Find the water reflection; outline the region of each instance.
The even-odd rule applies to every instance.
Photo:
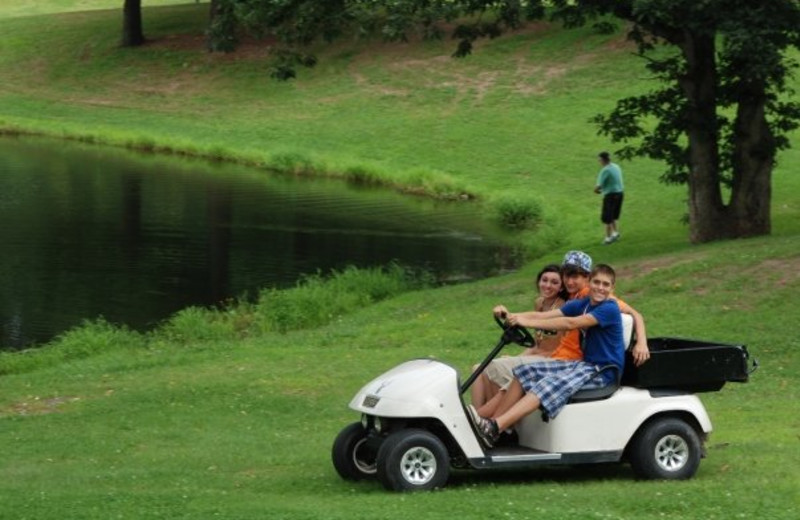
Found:
[[[266,287],[292,285],[300,274],[354,266],[378,266],[396,260],[404,264],[433,271],[442,280],[480,277],[514,267],[497,230],[478,220],[469,204],[439,203],[380,190],[357,189],[340,182],[273,176],[241,167],[150,156],[59,141],[0,138],[0,264],[2,344],[5,348],[41,342],[81,321],[98,316],[142,330],[188,305],[210,305]]]

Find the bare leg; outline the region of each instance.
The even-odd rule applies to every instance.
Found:
[[[498,407],[507,392],[498,388],[498,391],[480,407],[477,410],[481,417],[493,417]],[[494,385],[491,382],[490,385]]]
[[[484,405],[493,398],[501,392],[501,388],[487,376],[485,377],[486,383],[484,386],[484,396],[485,398]]]
[[[488,381],[483,371],[475,380],[471,388],[471,403],[477,408],[481,407],[486,402],[485,391],[485,386]],[[479,365],[472,366],[473,373],[477,369]]]
[[[485,372],[483,372],[475,380],[471,388],[471,402],[478,410],[490,400],[495,397],[500,390],[499,386],[489,379]],[[477,364],[473,369],[473,370],[477,369]]]
[[[522,398],[524,394],[524,390],[518,380],[514,379],[506,391],[501,393],[502,397],[491,417],[496,418],[504,413],[514,406],[514,404]]]
[[[526,393],[522,398],[515,402],[513,406],[501,415],[495,418],[497,425],[499,431],[503,431],[511,427],[524,417],[539,408],[541,403],[539,397],[531,393]]]

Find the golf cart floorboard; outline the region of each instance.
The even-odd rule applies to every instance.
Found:
[[[604,452],[558,453],[554,453],[518,446],[505,446],[490,449],[486,451],[485,457],[471,460],[471,466],[478,468],[523,466],[541,466],[548,465],[611,462],[619,461],[622,454],[616,451]]]
[[[497,447],[487,450],[487,456],[496,457],[508,457],[531,456],[535,456],[552,455],[552,454],[541,450],[537,450],[521,446],[500,446],[502,447]]]

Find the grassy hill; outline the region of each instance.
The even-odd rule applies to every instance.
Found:
[[[797,518],[800,501],[800,420],[797,415],[800,356],[792,329],[800,286],[799,147],[782,155],[774,177],[774,236],[692,247],[680,219],[685,211],[684,188],[662,186],[656,181],[662,166],[648,161],[623,162],[628,193],[622,223],[623,240],[611,247],[600,247],[599,200],[592,193],[598,151],[610,147],[586,121],[622,96],[651,88],[641,67],[619,35],[603,36],[540,24],[482,45],[472,58],[451,60],[452,42],[345,42],[319,49],[320,65],[289,84],[268,79],[262,49],[250,43],[233,55],[208,55],[201,46],[207,5],[161,5],[145,2],[146,48],[118,49],[119,7],[97,1],[80,10],[81,3],[54,0],[35,4],[56,14],[40,15],[0,1],[0,127],[8,132],[33,132],[135,148],[239,160],[269,169],[369,179],[434,194],[473,193],[482,212],[498,199],[531,198],[543,206],[549,231],[522,239],[533,252],[560,245],[515,274],[465,285],[412,292],[338,316],[327,325],[284,333],[225,334],[214,328],[214,315],[188,310],[148,337],[94,323],[37,352],[0,355],[0,518],[478,518]],[[530,305],[533,274],[541,263],[558,260],[566,247],[583,249],[620,269],[619,292],[645,315],[650,336],[683,336],[745,344],[762,365],[747,385],[729,384],[719,392],[701,395],[716,428],[697,477],[689,482],[636,482],[627,466],[483,474],[457,473],[446,491],[408,496],[390,495],[374,484],[343,483],[335,474],[329,459],[330,445],[341,427],[357,419],[345,406],[356,389],[382,371],[409,357],[434,356],[466,370],[498,339],[489,308],[498,302],[517,309]],[[237,309],[227,322],[250,319],[247,309]],[[55,13],[66,6],[79,12]]]
[[[452,60],[453,41],[398,44],[371,42],[343,42],[317,49],[321,61],[317,68],[301,72],[300,80],[282,84],[269,79],[264,48],[251,43],[232,55],[206,53],[202,44],[208,6],[188,4],[145,9],[145,31],[151,42],[142,49],[119,49],[119,9],[37,17],[7,18],[0,21],[5,36],[0,61],[0,79],[6,87],[0,93],[0,127],[74,137],[90,141],[240,160],[274,169],[376,180],[434,194],[473,193],[485,202],[514,196],[541,201],[549,220],[571,243],[595,242],[599,235],[598,198],[590,191],[597,170],[596,153],[611,146],[588,121],[591,116],[609,110],[617,98],[653,87],[621,35],[599,36],[588,30],[568,31],[540,24],[491,42],[482,42],[472,58]],[[661,239],[649,242],[663,252],[685,245],[686,230],[678,223],[685,212],[685,188],[661,186],[657,180],[664,167],[643,159],[624,165],[627,193],[625,231],[627,244],[639,251],[650,233]],[[775,176],[775,231],[784,234],[799,215],[790,195],[799,191],[797,177],[789,174],[800,161],[797,149],[784,154]]]

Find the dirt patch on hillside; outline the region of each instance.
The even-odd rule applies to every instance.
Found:
[[[410,89],[391,87],[370,82],[370,80],[364,75],[355,71],[352,75],[357,85],[362,88],[375,92],[381,95],[388,96],[407,97],[410,93]],[[328,101],[334,101],[339,98],[334,99],[328,99]],[[325,102],[327,99],[321,99],[320,102]]]
[[[352,42],[345,39],[316,49],[321,62],[343,54],[352,55],[348,70],[361,92],[382,96],[409,97],[412,89],[401,84],[407,78],[415,83],[415,88],[454,91],[453,103],[458,104],[465,102],[478,103],[499,87],[519,96],[546,96],[552,84],[576,69],[590,65],[601,53],[622,52],[633,48],[622,33],[609,41],[602,49],[587,54],[579,53],[574,58],[561,61],[538,62],[527,56],[535,40],[520,43],[515,69],[489,70],[475,65],[473,60],[452,58],[457,43],[451,37],[455,25],[441,25],[444,36],[442,42],[432,44],[438,55],[420,56],[431,52],[431,44],[423,42],[421,35],[410,34],[408,42],[390,42],[381,40]],[[147,94],[168,95],[195,88],[192,80],[200,69],[210,66],[241,62],[250,62],[259,67],[266,67],[271,51],[277,43],[274,37],[261,39],[244,38],[233,53],[208,52],[205,34],[173,34],[147,40],[144,47],[186,53],[185,71],[180,71],[168,82],[144,84],[143,89]],[[553,23],[533,22],[517,30],[504,32],[503,38],[523,37],[543,33],[553,28]],[[382,63],[395,76],[387,82],[371,76],[368,68]],[[487,39],[475,41],[473,53],[478,56],[491,41]]]
[[[524,58],[517,58],[517,65],[514,75],[514,84],[513,91],[524,96],[539,95],[543,95],[547,94],[549,84],[555,80],[565,76],[576,65],[560,64],[548,66],[534,65]]]
[[[624,266],[617,270],[617,276],[625,280],[635,280],[659,270],[692,263],[702,260],[708,257],[708,253],[704,252],[698,252],[694,253],[684,253],[674,256],[666,256],[658,258]]]
[[[48,398],[41,398],[37,396],[32,396],[28,399],[11,405],[7,409],[3,410],[3,415],[20,415],[24,416],[33,415],[43,415],[57,412],[63,405],[78,401],[81,398],[73,396],[59,396]]]
[[[224,63],[229,62],[266,59],[269,55],[270,50],[276,42],[275,38],[266,38],[261,39],[251,38],[242,39],[234,52],[210,52],[207,47],[206,36],[201,34],[171,34],[145,41],[144,47],[186,52],[194,52],[203,57],[208,61]]]
[[[387,69],[396,75],[392,82],[403,81],[403,78],[412,78],[419,87],[434,90],[451,90],[455,92],[453,103],[468,101],[479,103],[495,89],[502,88],[512,93],[524,96],[546,95],[552,84],[577,69],[591,65],[602,54],[633,50],[632,44],[626,40],[623,33],[596,52],[576,54],[573,58],[561,61],[549,60],[538,61],[529,56],[533,40],[520,43],[514,68],[489,70],[478,65],[468,57],[461,59],[451,57],[456,45],[454,40],[444,40],[438,48],[441,53],[425,57],[419,57],[420,48],[418,39],[406,43],[381,41],[368,44],[369,48],[358,51],[353,57],[349,70],[364,92],[385,95],[405,96],[411,94],[408,89],[387,88],[384,81],[369,78],[364,70],[383,61]],[[546,31],[552,27],[548,22],[529,23],[521,29],[504,33],[503,38],[529,35]],[[476,56],[485,51],[481,48],[490,44],[490,40],[477,40],[472,54]],[[452,28],[446,29],[444,34],[451,34]]]
[[[800,256],[786,258],[770,259],[764,260],[755,264],[738,268],[734,266],[726,267],[726,271],[715,273],[703,273],[702,279],[695,282],[688,280],[675,282],[687,284],[697,283],[694,293],[699,296],[703,296],[714,290],[714,287],[736,279],[747,280],[747,291],[766,291],[779,290],[800,283]],[[709,257],[713,253],[705,252],[696,252],[664,257],[623,266],[617,269],[617,277],[627,282],[634,281],[662,269],[670,269],[683,265],[701,262]]]
[[[741,272],[742,275],[747,275],[756,280],[760,278],[764,278],[774,280],[772,284],[774,288],[782,288],[800,283],[800,256],[788,258],[770,259],[762,262],[746,269]]]

